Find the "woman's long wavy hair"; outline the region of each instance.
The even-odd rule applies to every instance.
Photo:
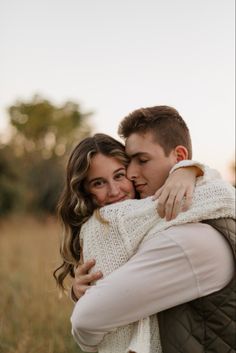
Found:
[[[60,198],[58,205],[58,214],[63,226],[63,230],[62,239],[60,247],[60,252],[63,262],[54,272],[54,277],[59,287],[64,290],[63,282],[69,273],[74,278],[74,268],[78,263],[80,259],[80,238],[79,236],[81,227],[99,206],[95,202],[85,187],[85,182],[90,165],[91,160],[96,154],[100,153],[106,156],[115,158],[127,167],[129,162],[123,144],[109,136],[104,134],[95,134],[94,136],[86,138],[75,147],[71,154],[67,165],[65,186]]]

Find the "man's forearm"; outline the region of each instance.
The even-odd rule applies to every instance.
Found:
[[[160,311],[211,293],[220,289],[227,284],[233,274],[233,260],[231,251],[220,234],[209,226],[201,224],[188,224],[188,225],[173,227],[143,242],[136,253],[128,262],[105,278],[97,282],[96,286],[91,287],[75,306],[72,317],[72,327],[80,342],[94,347],[100,343],[106,333],[110,332],[118,327],[123,326]]]

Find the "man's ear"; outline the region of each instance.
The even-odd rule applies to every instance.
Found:
[[[177,147],[176,145],[175,152],[177,162],[188,159],[188,152],[187,148],[181,145],[178,145]]]

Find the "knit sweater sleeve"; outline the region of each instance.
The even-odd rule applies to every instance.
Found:
[[[129,200],[116,204],[107,206],[101,209],[101,215],[109,222],[109,226],[118,233],[122,240],[124,244],[129,257],[133,255],[136,252],[137,248],[147,232],[152,228],[160,217],[159,216],[156,209],[157,204],[157,200],[153,201],[152,197],[148,197],[148,198],[140,200]]]
[[[228,183],[221,179],[214,179],[197,183],[193,198],[193,202],[189,210],[182,212],[174,219],[168,222],[164,219],[160,218],[156,210],[156,203],[150,198],[146,199],[146,203],[140,203],[140,207],[131,209],[127,212],[123,212],[122,217],[117,214],[117,220],[119,232],[125,244],[129,254],[133,254],[136,250],[140,242],[146,234],[156,234],[172,226],[194,222],[198,222],[209,219],[226,218],[235,218],[235,189]]]
[[[129,256],[133,255],[146,234],[155,232],[156,233],[175,225],[193,222],[199,222],[208,219],[214,219],[224,217],[235,218],[235,193],[234,189],[230,184],[219,178],[214,178],[210,179],[204,179],[197,182],[193,198],[193,202],[189,210],[185,212],[181,212],[176,218],[168,222],[164,219],[160,218],[156,209],[158,200],[154,202],[151,197],[141,200],[130,200],[117,204],[104,207],[101,211],[103,217],[107,219],[111,227],[116,228],[125,246]]]
[[[210,180],[204,183],[200,182],[196,186],[193,197],[193,201],[190,209],[185,212],[181,212],[176,218],[168,222],[166,222],[162,219],[158,222],[156,224],[150,232],[151,234],[156,233],[165,229],[171,226],[175,226],[181,224],[200,222],[204,220],[223,218],[235,218],[235,191],[234,187],[227,182],[221,179],[216,179],[214,180]]]
[[[221,177],[220,173],[216,170],[211,168],[204,164],[197,161],[191,160],[182,160],[174,165],[170,171],[169,174],[171,174],[176,170],[180,168],[193,167],[193,166],[197,167],[202,171],[203,175],[198,177],[197,179],[197,183],[200,184],[200,183],[203,184],[211,180],[221,179]]]

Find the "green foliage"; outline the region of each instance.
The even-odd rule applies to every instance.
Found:
[[[17,209],[42,213],[54,213],[60,192],[62,191],[65,172],[65,157],[71,149],[73,145],[90,134],[91,130],[88,122],[88,118],[92,113],[82,113],[78,104],[73,102],[66,102],[61,106],[57,106],[39,96],[35,96],[27,102],[18,101],[8,108],[12,130],[11,137],[7,145],[3,146],[0,150],[0,216]]]
[[[59,195],[63,188],[64,180],[64,176],[65,172],[64,167],[59,157],[55,157],[45,160],[46,159],[35,158],[32,162],[28,167],[28,172],[26,178],[26,182],[31,192],[30,193],[27,204],[28,204],[29,211],[42,211],[53,214],[55,210]]]
[[[70,147],[72,143],[81,139],[88,135],[91,130],[87,121],[87,119],[92,113],[82,113],[78,104],[70,101],[67,102],[61,106],[56,106],[47,100],[37,95],[27,102],[18,101],[8,109],[10,117],[10,124],[14,127],[15,131],[12,136],[11,142],[19,153],[38,151],[42,154],[43,158],[50,158],[54,155],[59,156],[63,156]]]

